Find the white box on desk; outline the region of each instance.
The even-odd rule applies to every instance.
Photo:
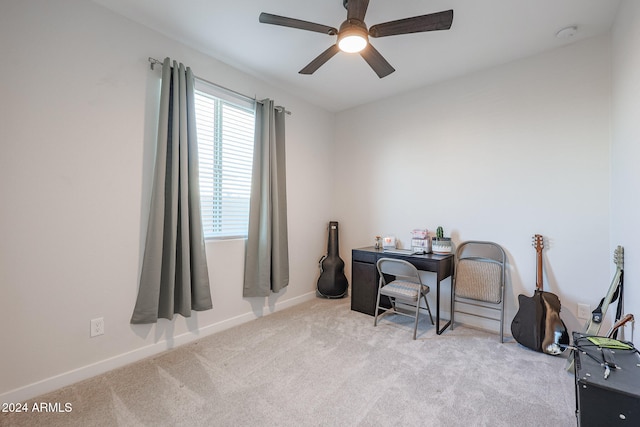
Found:
[[[426,254],[432,252],[431,237],[428,237],[424,239],[411,239],[411,246],[413,252],[417,253],[421,253]]]

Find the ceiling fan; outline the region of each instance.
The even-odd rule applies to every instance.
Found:
[[[368,37],[382,37],[439,30],[447,30],[451,27],[453,18],[453,10],[445,11],[392,21],[375,25],[367,29],[364,19],[370,0],[343,0],[343,4],[347,11],[347,19],[341,24],[340,29],[297,19],[280,16],[262,12],[259,17],[259,22],[317,32],[327,34],[332,36],[337,35],[337,42],[322,53],[313,60],[298,73],[303,74],[312,74],[321,66],[341,50],[350,53],[359,53],[381,79],[382,78],[396,71],[387,61],[369,42]]]

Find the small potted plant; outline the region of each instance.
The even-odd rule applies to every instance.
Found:
[[[452,243],[450,237],[444,237],[443,227],[438,226],[436,230],[436,235],[432,242],[432,252],[438,254],[450,254],[452,251]]]

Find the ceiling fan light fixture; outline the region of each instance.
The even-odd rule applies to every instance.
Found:
[[[343,52],[350,53],[356,53],[361,51],[365,48],[368,43],[366,39],[358,35],[352,35],[350,36],[346,36],[340,39],[339,43],[339,47]]]
[[[338,46],[341,51],[348,53],[356,53],[361,51],[368,45],[368,35],[366,29],[360,26],[351,24],[350,25],[341,27],[338,38]]]

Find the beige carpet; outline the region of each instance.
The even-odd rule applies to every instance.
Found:
[[[333,300],[317,299],[200,340],[196,342],[40,397],[29,402],[71,404],[72,412],[54,413],[0,414],[0,425],[5,426],[430,426],[570,426],[576,425],[573,377],[564,370],[565,359],[530,351],[512,341],[501,345],[495,335],[460,326],[437,337],[427,318],[420,322],[418,340],[411,341],[411,319],[387,317],[374,329],[372,317],[350,310],[349,299]]]

